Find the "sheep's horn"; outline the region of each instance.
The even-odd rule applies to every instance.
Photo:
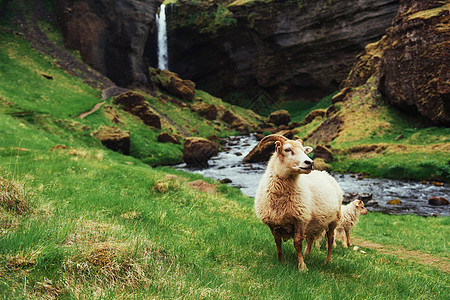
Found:
[[[288,140],[290,140],[284,136],[276,134],[272,134],[265,137],[260,141],[258,145],[258,149],[261,150],[264,144],[265,144],[268,142],[275,141],[279,141],[284,142]]]

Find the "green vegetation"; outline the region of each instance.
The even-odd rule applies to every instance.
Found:
[[[211,5],[208,2],[205,7],[204,4],[200,3],[192,2],[192,5],[196,5],[201,6],[196,12],[192,14],[186,15],[186,18],[182,18],[183,22],[187,25],[192,25],[200,27],[200,33],[216,34],[219,29],[223,27],[226,27],[235,25],[237,21],[233,16],[233,13],[229,11],[227,7],[221,4],[211,8],[210,10],[206,9]]]
[[[414,257],[428,256],[439,263],[418,262],[403,256],[363,247],[367,254],[338,246],[333,252],[333,264],[325,264],[326,251],[314,249],[311,256],[305,260],[310,270],[306,273],[298,273],[296,253],[291,241],[284,245],[286,262],[276,262],[276,249],[269,229],[258,221],[253,212],[253,200],[237,190],[209,179],[165,167],[150,166],[180,161],[181,145],[156,143],[156,136],[162,131],[147,127],[136,117],[124,111],[110,99],[97,111],[82,119],[76,117],[101,101],[101,92],[60,68],[57,60],[35,51],[25,39],[5,29],[3,22],[0,26],[0,297],[5,299],[80,298],[106,299],[193,298],[247,299],[366,299],[371,298],[394,299],[445,299],[448,294],[448,218],[425,218],[413,216],[387,216],[375,213],[363,217],[353,233],[365,242],[381,243],[399,252],[414,251]],[[224,136],[231,133],[223,122],[209,123],[195,113],[170,101],[172,96],[161,91],[151,95],[141,92],[153,108],[168,116],[162,119],[164,131],[181,135],[183,130],[203,136],[213,134]],[[92,134],[101,125],[116,126],[131,132],[131,156],[126,156],[103,147]],[[445,139],[446,131],[431,129],[410,129],[405,139],[412,145],[422,147],[422,140],[427,139],[430,147]],[[196,96],[205,102],[228,109],[244,120],[251,122],[258,118],[247,110],[229,105],[202,91],[197,91]],[[217,193],[204,193],[188,187],[185,183],[197,179],[205,180],[216,187]],[[52,28],[52,41],[58,42],[58,36]],[[112,116],[117,117],[120,122],[114,123]]]
[[[162,117],[163,130],[151,130],[134,116],[125,112],[109,98],[100,110],[83,119],[75,118],[101,101],[101,91],[84,84],[82,80],[69,74],[58,67],[57,61],[33,51],[28,42],[11,34],[0,33],[0,112],[2,116],[0,122],[4,124],[0,129],[4,139],[1,145],[2,149],[9,147],[21,147],[31,149],[47,150],[58,144],[69,146],[93,146],[102,148],[100,142],[91,134],[102,125],[117,126],[126,131],[131,131],[131,155],[151,164],[173,164],[181,162],[182,146],[168,143],[156,143],[157,137],[161,131],[166,131],[182,136],[186,133],[205,137],[215,135],[222,137],[237,133],[236,131],[227,129],[228,124],[221,122],[215,124],[190,111],[189,106],[181,107],[169,101],[161,100],[164,93],[158,92],[153,96],[140,91],[146,98],[151,107],[171,117]],[[197,91],[196,97],[207,103],[211,103],[229,110],[248,123],[256,123],[257,117],[254,113],[231,105],[202,91]],[[41,136],[38,142],[29,134],[17,135],[9,126],[15,126],[22,132],[39,131]],[[111,112],[118,118],[118,124],[112,121]],[[12,125],[11,117],[20,122]],[[174,98],[169,94],[168,98]]]
[[[337,93],[333,93],[328,96],[324,97],[321,101],[317,102],[303,101],[287,101],[283,103],[279,104],[282,109],[286,110],[290,113],[292,121],[299,122],[303,121],[308,114],[312,111],[318,109],[326,109],[331,106],[331,98]]]

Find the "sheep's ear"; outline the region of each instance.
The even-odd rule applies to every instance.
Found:
[[[307,154],[308,154],[312,152],[313,150],[313,148],[308,146],[307,146],[305,147],[304,147],[306,155]]]
[[[360,200],[356,200],[355,203],[355,204],[358,208],[360,205],[361,200],[360,202]]]
[[[282,146],[283,146],[281,141],[275,141],[275,147],[276,151],[280,152],[281,150],[282,152]]]

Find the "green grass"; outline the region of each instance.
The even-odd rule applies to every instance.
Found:
[[[288,111],[290,114],[292,122],[293,121],[299,122],[303,121],[306,116],[312,111],[318,109],[326,109],[332,104],[331,101],[332,97],[337,93],[333,93],[325,97],[319,102],[297,101],[287,101],[280,104],[281,108]]]
[[[280,299],[317,298],[362,299],[378,297],[385,298],[413,298],[420,292],[420,298],[445,298],[449,277],[434,267],[415,264],[409,261],[368,249],[366,255],[338,246],[334,251],[332,265],[325,264],[326,251],[314,249],[311,256],[305,260],[310,270],[306,273],[298,273],[295,251],[291,241],[284,245],[286,261],[280,264],[276,260],[276,248],[268,228],[257,220],[252,207],[254,201],[229,186],[218,185],[218,194],[206,194],[187,188],[182,178],[170,183],[171,187],[167,192],[159,192],[152,187],[169,172],[190,180],[201,177],[166,168],[153,169],[134,159],[127,165],[127,158],[109,151],[100,152],[89,150],[74,155],[66,151],[32,153],[13,160],[3,157],[1,172],[11,178],[18,178],[28,192],[27,199],[33,211],[25,216],[13,216],[19,219],[18,225],[0,236],[0,294],[6,297],[37,297],[49,295],[53,288],[62,296],[70,298],[89,295],[95,298],[136,297],[233,298]],[[385,216],[378,213],[362,217],[355,232],[358,236],[373,241],[444,257],[448,244],[448,234],[443,230],[448,224],[449,218],[426,218],[410,216]],[[425,284],[431,279],[435,285]]]
[[[97,103],[100,92],[83,84],[81,80],[73,77],[56,67],[51,59],[42,57],[38,52],[31,51],[29,43],[19,38],[16,38],[11,35],[2,34],[0,57],[0,97],[14,103],[6,112],[8,113],[31,112],[33,116],[52,114],[63,118],[71,116],[75,117],[85,111],[89,110],[93,105]],[[50,75],[54,78],[51,80],[45,78],[42,74]],[[24,86],[30,87],[29,89],[19,88]],[[23,57],[25,51],[27,57]]]
[[[361,216],[361,221],[353,232],[358,236],[367,240],[386,245],[390,245],[394,247],[400,247],[409,250],[415,250],[448,259],[450,258],[450,253],[448,250],[450,246],[450,232],[447,230],[440,230],[449,226],[450,218],[428,218],[412,215],[401,216],[397,215],[387,215],[379,213],[370,213],[366,216]],[[422,229],[424,227],[428,228],[424,232]]]
[[[425,152],[415,152],[406,154],[396,153],[379,155],[371,158],[347,159],[344,157],[337,156],[337,161],[333,162],[333,168],[337,171],[369,174],[373,176],[382,178],[403,179],[428,180],[432,180],[450,182],[450,156],[448,152],[436,152],[432,154]]]

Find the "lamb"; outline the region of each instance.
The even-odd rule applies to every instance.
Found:
[[[360,215],[367,215],[368,211],[364,206],[364,202],[360,200],[356,200],[341,208],[342,213],[342,217],[336,229],[336,239],[339,237],[342,241],[343,247],[349,247],[351,246],[349,233],[351,228],[356,224],[359,220]]]
[[[282,251],[282,242],[293,238],[298,258],[298,267],[300,271],[307,271],[302,252],[302,242],[306,237],[307,243],[304,255],[309,255],[314,241],[322,232],[326,231],[328,250],[326,262],[331,262],[331,251],[334,240],[334,231],[340,218],[343,191],[333,177],[326,172],[313,170],[313,161],[306,155],[312,151],[312,147],[304,147],[302,140],[290,140],[283,136],[274,134],[262,139],[259,144],[260,150],[266,142],[274,141],[276,149],[269,161],[265,172],[259,184],[255,198],[255,211],[258,218],[269,227],[276,243],[278,260],[282,261],[284,259]]]
[[[335,241],[339,238],[342,240],[342,245],[346,248],[351,246],[350,240],[349,233],[351,229],[359,220],[360,215],[367,215],[368,211],[364,206],[364,202],[358,199],[349,204],[341,206],[341,218],[335,230]],[[326,235],[323,231],[321,236],[317,238],[315,242],[316,248],[320,248],[321,239]],[[334,242],[333,247],[335,247],[337,242]]]

